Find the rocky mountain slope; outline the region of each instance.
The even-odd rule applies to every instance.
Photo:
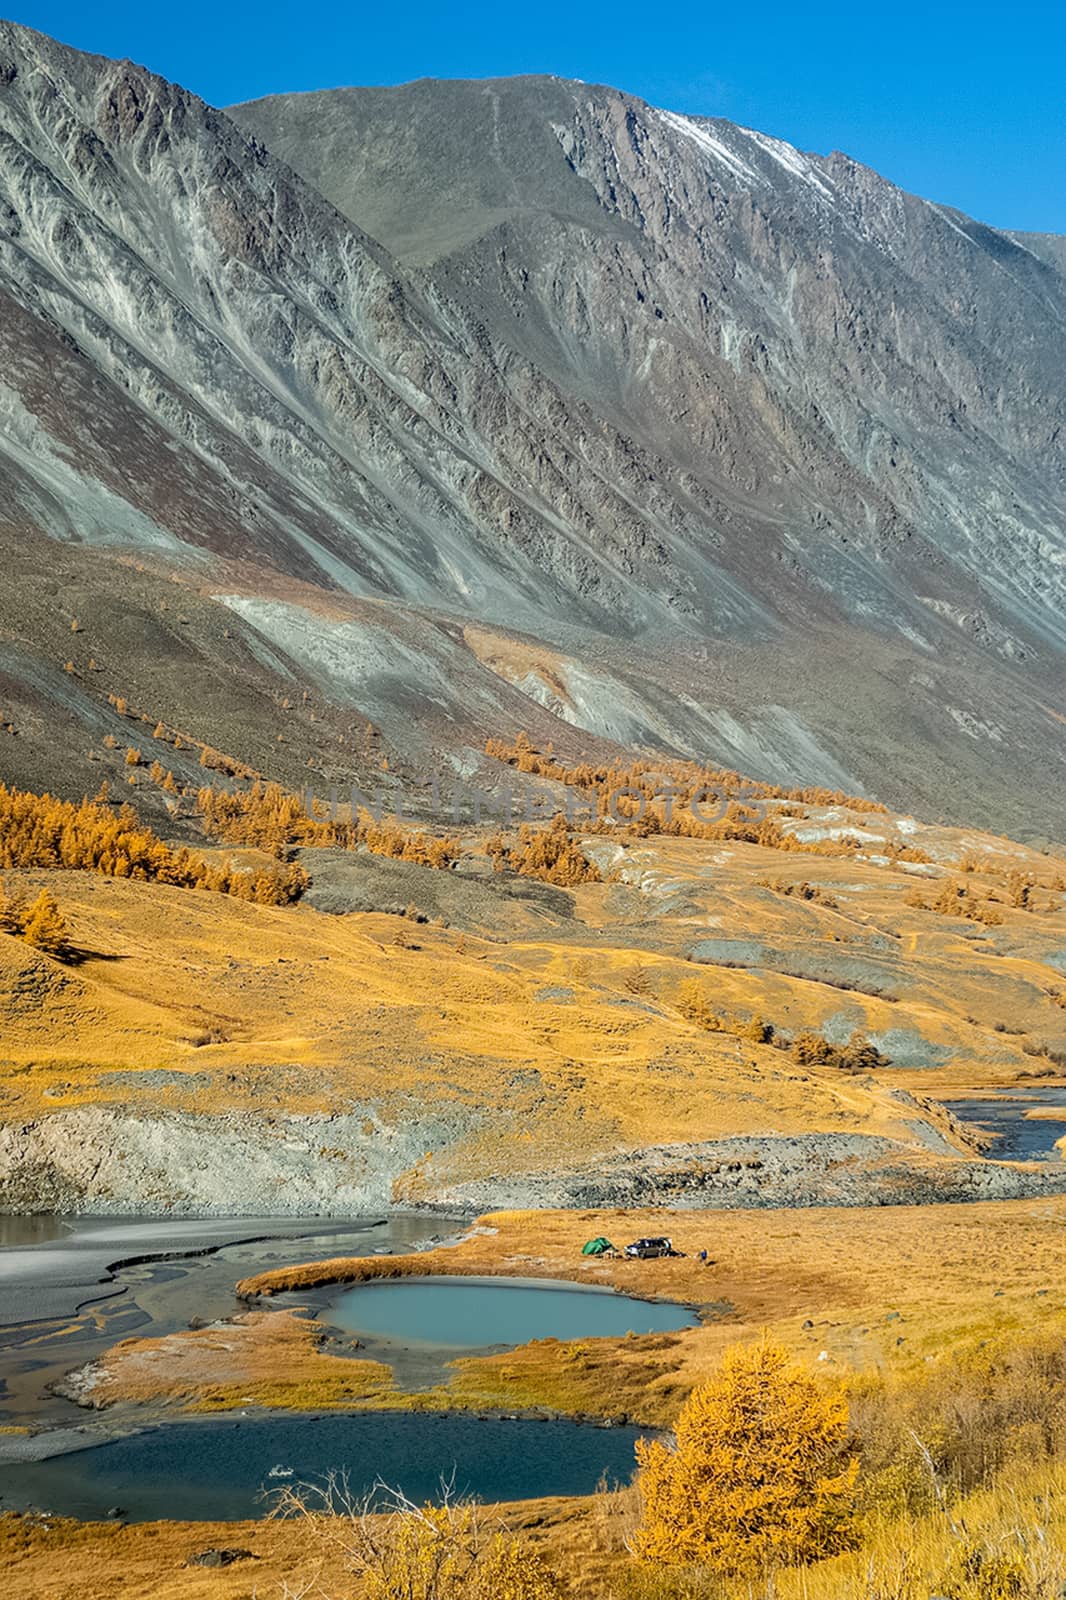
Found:
[[[1032,837],[1063,834],[1062,671],[1066,480],[1066,283],[1056,242],[1011,237],[903,193],[844,157],[809,158],[761,134],[657,110],[612,90],[538,79],[286,97],[222,113],[136,66],[78,54],[20,27],[0,23],[0,539],[17,554],[0,637],[4,719],[18,736],[0,749],[0,772],[52,775],[56,719],[70,728],[64,782],[77,790],[93,776],[80,753],[107,719],[105,685],[248,759],[276,745],[278,701],[316,701],[316,720],[287,724],[281,762],[348,777],[363,760],[344,730],[363,718],[377,723],[394,764],[441,755],[471,770],[488,732],[563,722],[562,738],[650,744],[726,761],[761,776],[861,786],[927,812],[970,817]],[[27,599],[51,578],[53,540],[74,544],[52,628],[23,625]],[[100,592],[132,599],[139,626],[101,628]]]
[[[848,616],[926,634],[930,612],[951,615],[980,629],[980,610],[1009,611],[1023,631],[1063,640],[1062,492],[1066,479],[1061,366],[1066,350],[1066,278],[1021,242],[901,191],[845,157],[809,158],[781,142],[727,123],[666,113],[613,91],[548,80],[516,80],[283,97],[236,109],[236,118],[405,260],[430,265],[433,278],[562,384],[699,481],[706,520],[700,543],[745,561],[741,583],[777,612],[788,606],[788,576],[798,578],[804,605],[823,587]],[[760,617],[720,595],[717,621],[751,630]],[[1019,645],[991,627],[992,641],[1008,655]],[[768,560],[785,569],[764,588]]]

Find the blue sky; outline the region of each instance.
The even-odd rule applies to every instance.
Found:
[[[1001,227],[1066,232],[1066,8],[1061,4],[935,4],[852,5],[707,3],[700,6],[575,0],[564,8],[529,5],[334,4],[188,0],[177,3],[17,0],[8,15],[84,49],[135,59],[221,105],[281,90],[406,81],[421,76],[478,77],[537,71],[613,84],[673,110],[729,117],[812,150],[842,149],[905,187]]]

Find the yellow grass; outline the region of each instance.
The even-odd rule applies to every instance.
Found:
[[[297,1593],[308,1582],[321,1600],[345,1600],[352,1590],[336,1551],[301,1524],[288,1522],[109,1524],[84,1524],[61,1519],[34,1520],[0,1514],[0,1553],[6,1600],[195,1600],[282,1600],[284,1584]],[[1043,1592],[1053,1596],[1066,1575],[1066,1469],[1057,1462],[1038,1469],[1016,1470],[952,1506],[950,1518],[939,1511],[917,1518],[884,1520],[871,1527],[859,1550],[815,1565],[776,1574],[772,1585],[722,1584],[722,1600],[919,1600],[945,1591],[944,1580],[956,1568],[960,1552],[968,1548],[1017,1551],[1058,1580]],[[542,1552],[580,1600],[625,1600],[630,1560],[621,1544],[618,1508],[601,1496],[521,1502],[498,1508],[503,1524]],[[253,1558],[217,1571],[188,1564],[195,1553],[214,1547],[246,1549]]]
[[[991,1486],[975,1491],[945,1512],[934,1512],[923,1518],[887,1520],[874,1526],[858,1550],[811,1567],[778,1575],[774,1588],[779,1600],[844,1600],[844,1596],[883,1596],[885,1600],[923,1600],[959,1581],[959,1557],[974,1549],[1016,1558],[1022,1573],[1044,1578],[1046,1595],[1059,1594],[1066,1577],[1066,1463],[1055,1462],[1036,1470],[1016,1469]],[[1020,1593],[1031,1596],[1039,1592],[1034,1588]]]
[[[482,1113],[475,1130],[447,1141],[397,1183],[396,1199],[416,1202],[457,1181],[585,1163],[624,1147],[755,1133],[865,1132],[911,1141],[912,1114],[885,1091],[901,1084],[933,1094],[1059,1070],[1038,1049],[1066,1045],[1066,1010],[1056,1002],[1066,985],[1046,961],[1063,940],[1061,897],[1042,889],[1036,913],[1005,907],[1003,927],[985,932],[906,904],[915,877],[906,868],[680,840],[651,840],[629,846],[612,866],[629,881],[582,887],[574,896],[578,919],[556,930],[522,901],[507,902],[494,940],[380,914],[324,916],[305,906],[272,909],[190,891],[69,872],[5,874],[9,891],[32,894],[46,881],[58,897],[74,943],[90,955],[67,969],[0,935],[0,1076],[7,1117],[23,1118],[90,1103],[176,1109],[315,1112],[354,1100],[398,1117],[415,1089],[426,1104]],[[822,1027],[904,1035],[931,1050],[929,1070],[888,1069],[878,1085],[827,1069],[804,1069],[773,1047],[700,1030],[683,1012],[693,981],[716,1011],[764,1019],[791,1033]],[[750,967],[696,965],[687,958],[695,941],[708,938],[751,941],[770,953]],[[838,908],[774,892],[765,882],[801,878],[824,888]],[[839,984],[801,975],[824,954],[845,965]],[[109,1073],[166,1069],[165,1082],[116,1083]],[[1022,859],[1048,876],[1049,862],[1022,851]]]
[[[897,1085],[925,1093],[997,1089],[1057,1071],[1066,1043],[1066,980],[1050,963],[1066,937],[1060,863],[988,835],[814,811],[818,826],[866,832],[869,858],[887,841],[924,848],[1003,917],[988,929],[914,906],[914,888],[935,899],[941,868],[679,840],[593,841],[608,881],[576,890],[569,921],[515,898],[482,919],[480,934],[373,913],[339,917],[76,873],[5,872],[9,893],[55,892],[83,961],[68,968],[0,935],[0,1083],[7,1119],[22,1121],[80,1105],[264,1114],[372,1105],[384,1121],[409,1115],[411,1101],[481,1115],[478,1130],[444,1143],[397,1180],[397,1199],[420,1200],[457,1181],[591,1163],[631,1147],[752,1134],[859,1132],[910,1141],[915,1109],[892,1098]],[[383,1365],[325,1354],[315,1323],[289,1312],[254,1310],[232,1323],[119,1345],[103,1359],[94,1401],[209,1410],[237,1405],[538,1407],[669,1424],[690,1389],[716,1369],[724,1344],[769,1331],[812,1367],[861,1388],[874,1380],[906,1389],[989,1340],[1066,1335],[1063,1282],[1066,1198],[971,1206],[858,1210],[494,1213],[461,1245],[408,1258],[356,1259],[259,1275],[246,1294],[406,1273],[501,1273],[606,1285],[702,1307],[702,1325],[676,1334],[620,1340],[543,1341],[503,1355],[457,1362],[446,1385],[405,1397]],[[314,1575],[303,1530],[283,1525],[101,1527],[0,1517],[0,1547],[7,1596],[235,1600]],[[779,1582],[779,1600],[833,1600],[864,1594],[873,1561],[884,1600],[923,1600],[940,1581],[955,1536],[941,1518],[903,1526],[878,1522],[861,1553]],[[693,980],[716,1012],[762,1017],[779,1029],[906,1034],[929,1063],[857,1079],[797,1065],[773,1047],[699,1029],[680,1005]],[[600,1501],[552,1501],[508,1509],[509,1521],[546,1546],[581,1596],[607,1600],[624,1563]],[[979,1534],[1033,1522],[1050,1490],[1060,1495],[1045,1521],[1062,1544],[1061,1474],[1057,1467],[971,1496],[965,1518]],[[580,1244],[601,1232],[617,1241],[667,1231],[686,1258],[642,1263],[581,1259]],[[755,948],[746,965],[698,965],[688,958],[698,940],[741,940]],[[214,1573],[186,1563],[208,1545],[247,1545],[259,1559]],[[921,1580],[913,1596],[891,1588],[893,1559],[911,1542]],[[505,675],[554,665],[503,655],[486,635],[474,643]],[[1031,911],[1009,903],[1009,873],[1022,871],[1039,884]],[[921,1111],[966,1155],[973,1151],[930,1106]],[[116,1081],[111,1074],[159,1068],[167,1080]],[[803,880],[819,892],[809,899],[766,886]],[[832,958],[836,979],[811,977],[814,956]]]
[[[1066,1197],[979,1205],[751,1212],[493,1213],[461,1244],[408,1257],[349,1258],[264,1272],[237,1285],[243,1296],[307,1289],[317,1284],[436,1274],[508,1275],[584,1282],[701,1307],[701,1325],[680,1332],[618,1339],[542,1340],[502,1354],[457,1360],[447,1384],[410,1396],[390,1387],[387,1370],[319,1352],[316,1326],[289,1313],[251,1314],[234,1325],[119,1345],[103,1359],[107,1380],[92,1392],[94,1400],[175,1400],[187,1406],[272,1405],[542,1409],[668,1424],[691,1388],[715,1370],[724,1345],[768,1331],[819,1371],[850,1377],[878,1374],[899,1383],[986,1340],[1038,1332],[1066,1334],[1062,1273],[1066,1246]],[[605,1261],[579,1255],[583,1240],[603,1232],[622,1245],[630,1238],[667,1231],[684,1259]],[[695,1252],[707,1248],[713,1260],[701,1266]]]
[[[104,1408],[121,1399],[138,1403],[182,1404],[193,1411],[213,1411],[253,1405],[288,1409],[344,1407],[381,1398],[392,1386],[391,1369],[374,1361],[321,1354],[316,1345],[317,1326],[290,1313],[250,1313],[232,1321],[149,1339],[129,1339],[118,1344],[92,1367],[92,1385],[86,1397],[96,1407]]]
[[[650,1338],[536,1343],[503,1355],[459,1362],[447,1387],[409,1398],[390,1388],[384,1370],[320,1352],[316,1325],[280,1309],[248,1312],[238,1322],[150,1341],[127,1340],[107,1356],[99,1398],[193,1407],[255,1403],[271,1405],[550,1407],[668,1424],[691,1388],[716,1370],[724,1344],[770,1332],[825,1378],[846,1383],[869,1427],[871,1393],[898,1407],[932,1382],[940,1395],[981,1356],[981,1344],[1055,1347],[1066,1337],[1062,1292],[1066,1197],[985,1205],[755,1212],[493,1213],[462,1244],[409,1258],[358,1258],[276,1271],[241,1284],[242,1290],[428,1272],[504,1273],[606,1284],[704,1305],[712,1318],[699,1328]],[[0,1549],[10,1595],[98,1599],[108,1595],[281,1598],[281,1585],[318,1572],[324,1597],[346,1595],[342,1576],[293,1528],[251,1523],[220,1527],[164,1525],[126,1530],[0,1519]],[[865,1527],[862,1551],[776,1580],[778,1600],[925,1600],[940,1587],[959,1540],[941,1513],[900,1521],[880,1512]],[[630,1600],[616,1504],[595,1498],[507,1507],[506,1521],[542,1546],[577,1594],[590,1600]],[[1008,1529],[1044,1526],[1062,1546],[1062,1468],[1053,1464],[1020,1477],[1028,1434],[1018,1434],[1019,1461],[1003,1481],[972,1495],[951,1513],[974,1541],[1006,1539]],[[580,1243],[601,1231],[616,1240],[666,1230],[685,1258],[631,1263],[580,1258]],[[214,1573],[183,1565],[193,1551],[213,1545],[245,1546],[257,1561]],[[770,1600],[762,1595],[725,1590],[722,1600]],[[702,1267],[693,1255],[708,1248],[714,1264]]]

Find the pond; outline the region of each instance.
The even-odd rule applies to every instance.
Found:
[[[467,1277],[428,1277],[376,1281],[348,1290],[320,1314],[321,1319],[368,1339],[386,1344],[417,1344],[459,1350],[521,1345],[535,1339],[555,1338],[565,1340],[673,1331],[696,1325],[698,1320],[688,1308],[674,1303],[644,1301],[603,1289],[549,1281]]]
[[[970,1098],[944,1101],[945,1105],[961,1120],[975,1124],[994,1135],[994,1141],[985,1153],[995,1160],[1027,1160],[1060,1161],[1062,1155],[1055,1147],[1057,1141],[1066,1135],[1066,1086],[1042,1086],[1013,1090],[999,1099]],[[1030,1115],[1038,1109],[1042,1111],[1062,1109],[1062,1116]]]
[[[580,1425],[561,1419],[478,1418],[468,1413],[248,1414],[171,1420],[122,1436],[122,1429],[145,1421],[132,1407],[117,1407],[107,1420],[119,1437],[71,1433],[85,1417],[50,1387],[55,1379],[127,1336],[154,1337],[185,1328],[191,1316],[214,1318],[239,1311],[232,1292],[236,1277],[280,1262],[321,1259],[328,1254],[406,1253],[430,1242],[443,1219],[396,1218],[317,1221],[90,1219],[13,1229],[0,1258],[0,1427],[0,1510],[39,1507],[57,1514],[99,1519],[118,1506],[127,1520],[252,1518],[267,1515],[269,1491],[343,1471],[356,1495],[384,1483],[417,1499],[434,1498],[445,1478],[460,1492],[491,1500],[591,1493],[602,1475],[625,1482],[633,1472],[636,1428]],[[422,1388],[448,1380],[448,1364],[464,1353],[549,1337],[572,1339],[675,1330],[698,1322],[686,1306],[641,1300],[598,1287],[531,1280],[432,1278],[416,1276],[294,1298],[336,1329],[329,1338],[338,1353],[370,1354],[391,1363],[402,1387]],[[42,1429],[30,1445],[20,1428]],[[19,1459],[49,1450],[46,1460]]]
[[[280,1418],[212,1419],[173,1423],[95,1447],[41,1461],[0,1466],[0,1508],[39,1508],[58,1514],[98,1520],[118,1508],[126,1521],[177,1519],[195,1521],[259,1518],[269,1514],[271,1490],[322,1480],[331,1472],[344,1472],[354,1496],[370,1495],[383,1483],[420,1503],[440,1499],[442,1480],[452,1481],[457,1492],[489,1501],[592,1493],[601,1477],[626,1483],[634,1470],[634,1445],[641,1431],[630,1427],[607,1428],[555,1420],[483,1419],[465,1414],[364,1413],[357,1415],[288,1415]]]

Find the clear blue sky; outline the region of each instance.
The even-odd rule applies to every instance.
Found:
[[[402,3],[333,5],[311,0],[293,6],[245,0],[136,0],[15,0],[10,16],[81,48],[137,60],[220,105],[269,93],[352,84],[400,82],[423,76],[476,77],[540,71],[615,85],[673,110],[729,117],[817,152],[840,148],[903,186],[1001,227],[1066,232],[1066,5],[1045,3],[986,4],[881,4],[746,3],[662,4],[575,0],[566,6]]]

